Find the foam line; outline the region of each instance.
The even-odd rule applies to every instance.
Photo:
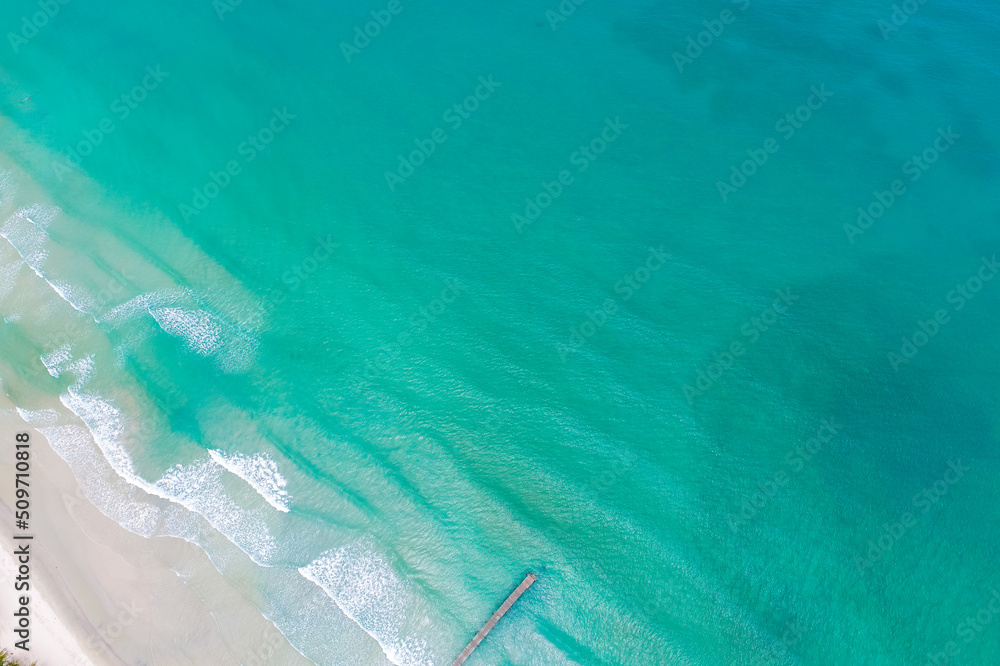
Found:
[[[205,518],[214,528],[248,555],[257,565],[266,566],[278,547],[261,515],[240,509],[226,493],[221,482],[221,475],[227,470],[209,457],[185,466],[179,465],[167,471],[161,479],[152,484],[138,475],[133,462],[122,441],[125,434],[124,418],[119,410],[102,397],[82,392],[82,388],[89,382],[93,371],[93,357],[72,360],[66,348],[42,358],[51,375],[58,377],[62,372],[72,371],[77,379],[60,398],[61,402],[82,420],[110,466],[127,483],[157,497],[173,502]]]
[[[247,456],[241,453],[227,454],[219,450],[210,450],[209,453],[213,461],[245,481],[266,501],[277,510],[284,512],[289,512],[290,494],[284,489],[288,481],[279,473],[277,463],[268,455],[264,453],[258,453],[253,456]]]
[[[402,636],[401,629],[406,620],[407,596],[403,585],[387,561],[381,556],[365,551],[353,555],[345,547],[334,551],[328,551],[307,566],[299,569],[300,574],[323,589],[343,612],[378,642],[387,658],[398,666],[432,666],[436,661],[426,642],[414,636]]]

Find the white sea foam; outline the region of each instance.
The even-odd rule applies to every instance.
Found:
[[[93,373],[93,358],[73,359],[68,349],[64,348],[42,358],[51,375],[57,377],[70,370],[77,379],[60,398],[61,402],[82,420],[110,466],[127,483],[150,494],[180,505],[204,517],[212,526],[245,552],[258,564],[266,566],[276,549],[276,541],[270,534],[262,515],[258,512],[241,509],[227,494],[220,479],[226,468],[207,458],[186,466],[177,465],[153,484],[139,476],[125,444],[125,418],[119,409],[102,397],[82,391]]]
[[[122,441],[125,432],[124,421],[119,410],[99,396],[80,393],[72,388],[60,397],[60,401],[86,423],[104,456],[115,470],[127,480],[137,479],[132,460]]]
[[[63,301],[94,319],[120,325],[141,314],[149,314],[164,332],[184,340],[190,349],[200,355],[214,358],[220,369],[231,374],[246,372],[255,359],[259,342],[254,334],[242,326],[219,317],[203,307],[203,300],[188,288],[164,289],[138,295],[106,312],[99,312],[100,302],[86,290],[48,276],[44,269],[49,238],[44,230],[60,211],[56,208],[37,205],[18,209],[0,228],[0,233],[18,253],[22,259]],[[16,265],[0,269],[0,295],[9,292],[19,269]]]
[[[220,345],[221,329],[208,312],[187,310],[181,308],[169,307],[148,310],[164,331],[177,337],[184,339],[192,350],[201,355],[208,356],[217,351]]]
[[[60,402],[71,411],[16,409],[21,418],[38,429],[71,468],[87,494],[105,513],[131,531],[144,535],[171,534],[201,544],[213,527],[258,565],[269,566],[278,548],[267,523],[277,515],[254,498],[254,508],[244,509],[228,494],[227,471],[242,478],[276,510],[287,513],[290,499],[275,461],[264,454],[249,456],[217,454],[171,468],[153,483],[140,476],[131,455],[130,426],[133,404],[144,405],[143,398],[116,400],[100,394],[94,377],[95,359],[108,358],[102,351],[76,360],[70,344],[44,354],[42,360],[51,375],[58,378],[73,373],[72,385],[60,396]],[[71,247],[59,245],[49,237],[48,228],[62,211],[43,204],[23,206],[11,200],[17,184],[8,172],[0,172],[0,234],[12,247],[0,254],[0,301],[19,285],[18,279],[33,280],[25,265],[48,286],[47,294],[19,312],[0,313],[8,323],[23,318],[50,331],[53,320],[80,319],[67,305],[97,321],[118,325],[137,323],[121,331],[123,340],[162,332],[180,339],[196,353],[212,359],[224,372],[244,372],[256,359],[261,313],[238,281],[224,289],[208,286],[198,294],[186,287],[170,286],[173,275],[143,261],[142,256],[107,249],[105,257],[91,259]],[[104,264],[128,268],[128,284],[118,281],[112,292],[119,296],[114,302],[88,285],[105,283]],[[207,282],[226,284],[227,273],[219,267]],[[69,218],[58,222],[74,225]],[[152,290],[135,296],[139,289]]]
[[[252,366],[256,358],[259,341],[242,331],[237,330],[229,333],[227,343],[216,356],[216,362],[222,371],[231,374],[237,374],[245,372]]]
[[[18,407],[16,409],[18,413],[25,422],[35,427],[55,425],[58,421],[59,416],[57,411],[53,409],[39,410],[29,410]]]
[[[77,310],[92,315],[96,321],[95,311],[97,307],[97,301],[87,291],[61,281],[51,280],[47,280],[54,291],[64,300],[69,303]]]
[[[172,500],[204,516],[210,524],[231,540],[259,564],[266,565],[276,550],[276,540],[271,536],[263,519],[259,512],[240,509],[226,493],[220,480],[226,469],[209,459],[204,459],[189,465],[177,465],[166,472],[154,485]]]
[[[201,308],[201,300],[187,287],[141,294],[103,314],[101,320],[119,326],[143,313],[148,313],[162,330],[185,341],[190,349],[201,356],[212,357],[222,371],[233,374],[246,371],[255,360],[258,344],[257,338],[245,329]]]
[[[61,211],[55,207],[38,204],[20,208],[0,227],[0,236],[4,237],[32,270],[41,278],[67,303],[80,312],[89,313],[93,300],[83,292],[65,284],[48,279],[43,270],[48,253],[45,247],[49,240],[45,230]]]
[[[123,443],[124,428],[121,413],[108,402],[97,396],[78,393],[71,390],[60,398],[67,407],[83,420],[111,467],[128,483],[153,495],[176,503],[202,516],[217,530],[246,553],[259,565],[267,566],[276,549],[276,541],[270,534],[263,517],[257,512],[241,509],[227,494],[220,479],[225,469],[207,458],[185,466],[178,465],[170,469],[156,483],[150,483],[135,473],[134,464]]]
[[[34,205],[20,208],[0,226],[0,233],[17,251],[33,270],[41,276],[40,269],[47,255],[45,245],[48,239],[45,229],[58,213],[59,209],[52,207],[40,205]]]
[[[56,378],[66,362],[72,358],[72,349],[70,345],[66,344],[59,348],[41,356],[41,360],[48,370],[50,375]]]
[[[258,453],[252,456],[247,456],[241,453],[228,454],[219,450],[209,450],[210,456],[218,464],[245,481],[252,487],[272,506],[281,512],[288,512],[291,497],[285,489],[287,481],[280,473],[276,462],[268,455],[264,453]]]
[[[11,172],[4,170],[0,170],[0,204],[5,204],[14,197],[17,191],[17,183],[15,177]]]
[[[52,447],[71,467],[82,488],[91,499],[107,515],[130,531],[148,537],[155,535],[163,517],[161,509],[139,495],[139,489],[126,483],[122,489],[106,484],[99,457],[88,455],[86,451],[92,447],[93,435],[84,425],[58,425],[53,426],[36,426],[37,430],[46,438]]]
[[[173,467],[152,483],[139,475],[130,438],[135,433],[132,414],[146,404],[144,395],[119,400],[103,395],[97,386],[109,379],[94,366],[109,358],[98,336],[89,336],[96,353],[77,359],[70,344],[43,354],[42,362],[53,377],[73,375],[72,384],[59,398],[66,409],[0,409],[1,422],[16,419],[15,413],[45,436],[56,452],[69,464],[88,497],[110,517],[133,532],[147,536],[171,534],[202,545],[218,541],[213,528],[237,547],[223,549],[235,557],[238,548],[258,565],[268,566],[278,548],[267,521],[279,516],[248,492],[239,493],[240,506],[229,493],[235,481],[229,472],[242,478],[277,511],[287,512],[291,498],[275,461],[265,454],[246,456],[218,454]],[[198,354],[212,359],[224,372],[244,372],[256,358],[263,311],[243,287],[199,250],[185,253],[203,259],[213,270],[202,267],[199,294],[186,287],[170,285],[177,271],[184,271],[162,254],[157,258],[173,268],[167,272],[122,245],[109,249],[102,243],[92,250],[105,256],[91,258],[73,247],[56,244],[47,231],[55,219],[70,233],[78,222],[69,218],[59,219],[59,208],[12,199],[18,184],[9,172],[0,171],[0,235],[8,242],[0,250],[0,302],[24,282],[31,305],[0,314],[5,322],[26,320],[25,330],[58,331],[67,319],[81,320],[74,310],[114,325],[135,322],[121,331],[124,340],[164,333],[177,337]],[[127,270],[127,283],[118,279],[103,297],[95,285],[109,285],[106,264]],[[253,508],[243,508],[243,499],[253,499]],[[42,280],[37,284],[26,267]]]
[[[190,294],[189,290],[182,288],[166,289],[140,294],[121,304],[109,310],[102,315],[101,320],[108,323],[119,325],[142,313],[149,312],[151,309],[165,307],[183,302]]]
[[[128,484],[111,470],[106,460],[93,452],[94,439],[91,432],[85,425],[64,423],[65,419],[74,419],[69,412],[61,412],[55,409],[31,410],[16,407],[12,409],[0,409],[0,422],[17,415],[43,435],[57,454],[70,465],[82,489],[104,513],[132,532],[146,536],[153,536],[162,517],[160,508],[150,504],[148,495]],[[64,494],[63,500],[72,511],[73,498]],[[117,479],[118,484],[107,482],[109,473]]]
[[[215,461],[206,459],[185,467],[175,468],[154,484],[140,477],[126,446],[127,420],[123,412],[110,401],[85,389],[93,373],[94,357],[74,359],[69,344],[43,355],[42,362],[52,376],[59,377],[68,371],[74,374],[74,382],[60,398],[61,402],[82,420],[112,470],[127,483],[152,495],[175,503],[202,516],[216,529],[245,552],[258,564],[266,565],[276,550],[276,544],[260,511],[242,510],[228,495],[219,478],[227,471]],[[188,290],[178,289],[138,297],[129,302],[131,307],[118,307],[112,313],[123,320],[139,314],[150,315],[167,332],[182,337],[194,348],[205,354],[218,353],[223,329],[207,315],[194,308],[176,307],[177,302],[196,305],[197,301]],[[87,295],[70,286],[47,279],[41,270],[45,255],[42,247],[47,240],[43,227],[56,215],[53,208],[46,217],[43,209],[22,209],[3,226],[4,236],[32,269],[64,301],[78,310],[88,311]],[[52,435],[79,439],[80,433],[58,431]],[[147,515],[139,527],[148,528]],[[40,219],[33,222],[32,214]]]
[[[14,261],[0,265],[0,300],[13,290],[18,275],[22,270],[24,265],[23,261]]]
[[[355,549],[343,548],[325,553],[307,566],[299,569],[300,574],[322,588],[334,601],[342,611],[378,642],[388,659],[399,666],[432,666],[436,661],[426,642],[414,636],[403,636],[401,630],[407,616],[408,595],[403,585],[385,558],[362,547]]]

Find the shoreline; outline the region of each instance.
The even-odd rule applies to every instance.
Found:
[[[0,623],[0,647],[8,650],[13,658],[43,666],[121,666],[138,663],[234,666],[273,663],[296,665],[311,664],[215,567],[201,548],[180,538],[164,536],[147,538],[129,531],[104,514],[87,499],[68,464],[54,450],[42,434],[24,422],[4,392],[0,390],[0,437],[12,441],[16,432],[29,432],[31,445],[31,488],[32,494],[30,582],[31,635],[28,652],[13,648],[17,638],[10,623]],[[12,618],[15,604],[14,575],[13,455],[3,455],[0,466],[0,516],[3,532],[0,561],[0,614]]]
[[[254,301],[238,281],[167,224],[162,241],[185,251],[185,262],[174,268],[185,276],[180,282],[149,256],[109,236],[101,238],[100,250],[77,267],[69,250],[71,237],[92,240],[90,227],[64,212],[25,170],[49,153],[27,143],[27,137],[8,119],[0,115],[0,133],[20,147],[19,160],[0,152],[0,211],[8,220],[0,225],[0,313],[20,345],[0,357],[0,512],[6,511],[4,550],[13,553],[14,433],[30,432],[32,445],[31,532],[40,532],[42,513],[49,523],[45,537],[34,542],[50,563],[40,583],[55,620],[76,644],[54,656],[41,657],[37,666],[89,664],[288,664],[337,663],[340,647],[373,663],[387,663],[383,646],[324,589],[295,570],[271,569],[260,554],[275,542],[261,516],[288,510],[277,474],[274,487],[259,484],[235,459],[219,454],[206,462],[248,484],[232,496],[219,486],[207,494],[187,493],[202,471],[191,465],[167,478],[170,488],[148,481],[131,466],[162,423],[163,409],[136,380],[117,373],[100,388],[91,385],[94,358],[114,359],[118,349],[94,322],[99,318],[127,317],[148,295],[168,294],[161,318],[174,306],[201,315],[203,303],[187,292],[197,290],[215,316],[248,334],[231,336],[212,353],[215,364],[229,371],[253,357],[252,334],[261,322],[258,310],[243,311],[237,304]],[[82,175],[72,177],[73,198],[98,207],[97,186]],[[156,320],[162,329],[198,352],[200,338],[176,322]],[[1,569],[0,582],[8,592],[0,597],[0,613],[13,612],[17,594]],[[47,225],[59,216],[65,243],[51,242]],[[0,648],[13,648],[13,627],[0,623]],[[233,532],[232,516],[250,516],[249,528]],[[275,599],[274,590],[294,589],[292,597]],[[185,284],[183,295],[171,300],[178,284]],[[32,563],[32,575],[43,570],[38,560]],[[68,265],[80,272],[67,280]]]

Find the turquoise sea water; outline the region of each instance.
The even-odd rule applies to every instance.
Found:
[[[27,395],[61,395],[100,446],[90,457],[71,429],[45,432],[108,514],[142,534],[176,534],[197,541],[306,657],[318,664],[448,664],[528,570],[540,578],[468,662],[480,664],[921,664],[950,649],[949,664],[988,664],[1000,659],[1000,620],[969,624],[998,588],[998,281],[1000,19],[991,2],[915,2],[895,14],[892,3],[639,2],[371,3],[54,2],[47,17],[38,3],[16,0],[0,7],[3,151],[0,298],[3,388],[44,429]],[[157,495],[136,511],[132,486]],[[377,36],[345,47],[378,18]]]

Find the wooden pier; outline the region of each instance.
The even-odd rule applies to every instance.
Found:
[[[452,666],[461,666],[495,626],[504,615],[520,597],[538,578],[533,574],[529,573],[525,578],[493,614],[453,663]]]

